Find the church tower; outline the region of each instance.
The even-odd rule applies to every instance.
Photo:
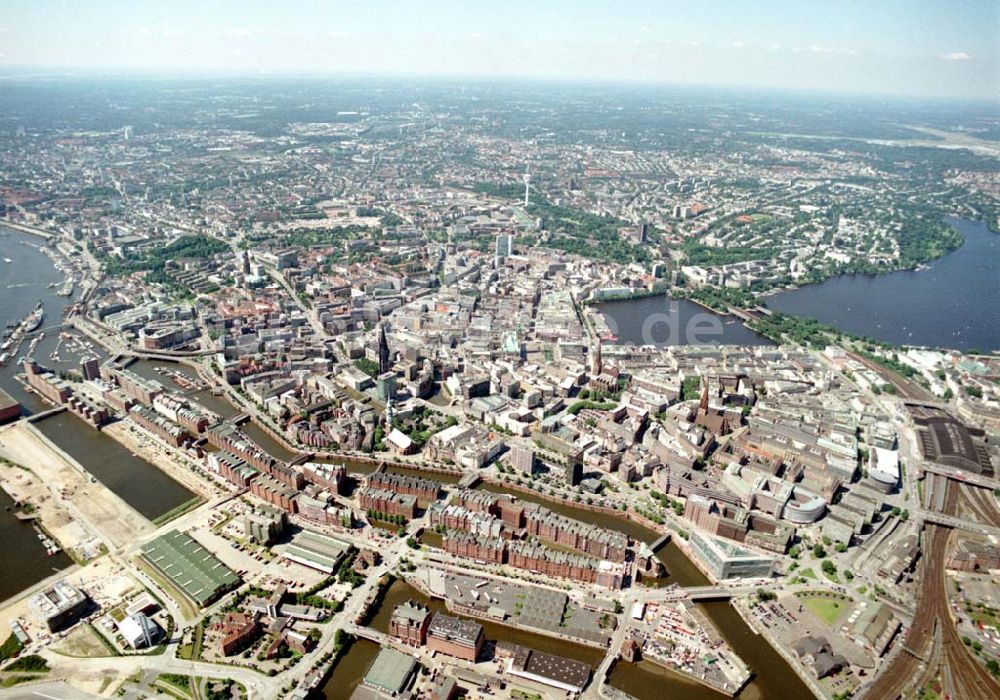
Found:
[[[592,375],[596,377],[601,375],[603,370],[602,357],[602,346],[601,341],[599,338],[597,341],[596,347],[593,353],[591,371]]]
[[[391,371],[391,355],[386,336],[384,322],[379,327],[378,348],[379,376]]]

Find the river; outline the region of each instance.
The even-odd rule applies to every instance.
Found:
[[[155,466],[134,455],[111,438],[67,412],[38,422],[37,427],[52,441],[79,461],[81,465],[144,516],[153,519],[195,496]],[[25,317],[41,300],[45,313],[42,329],[61,324],[64,310],[71,302],[71,298],[57,296],[51,283],[61,284],[63,276],[41,250],[45,240],[32,235],[0,227],[0,258],[9,258],[11,263],[0,262],[0,294],[4,294],[0,309],[0,328]],[[54,573],[53,568],[63,568],[72,562],[63,554],[48,558],[32,529],[5,513],[0,520],[0,536],[16,556],[0,557],[0,600]],[[57,371],[78,367],[79,350],[65,350],[66,341],[57,330],[49,330],[36,349],[33,356],[42,365]],[[25,342],[10,363],[0,369],[0,386],[22,404],[22,414],[29,415],[51,407],[25,390],[15,377],[21,370],[15,361],[28,350]],[[80,344],[89,343],[88,353],[103,359],[104,352],[81,338]]]
[[[948,222],[963,235],[965,242],[959,249],[928,264],[924,270],[895,272],[877,275],[842,275],[817,284],[782,292],[766,298],[766,305],[775,311],[816,319],[850,333],[896,344],[988,351],[1000,349],[1000,236],[989,231],[985,223],[950,217]]]
[[[718,344],[745,346],[768,345],[773,344],[768,338],[750,329],[737,317],[717,314],[687,299],[674,299],[661,295],[600,303],[595,308],[603,315],[608,326],[620,344],[675,346],[683,345]]]

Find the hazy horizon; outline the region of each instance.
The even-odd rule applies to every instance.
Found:
[[[277,7],[260,1],[197,3],[185,0],[167,5],[109,0],[87,3],[13,0],[0,22],[0,71],[5,73],[74,71],[129,74],[336,77],[381,76],[395,78],[525,80],[752,88],[937,98],[997,99],[1000,94],[1000,5],[986,1],[905,3],[894,0],[872,3],[850,1],[827,7],[780,1],[760,8],[723,0],[708,8],[638,1],[622,8],[603,1],[583,7],[562,0],[541,5],[513,0],[501,6],[478,6],[449,0],[416,5],[390,0],[339,3],[334,7],[310,0]]]

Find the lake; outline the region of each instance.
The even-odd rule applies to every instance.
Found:
[[[821,283],[779,293],[766,298],[766,306],[775,311],[816,319],[850,333],[898,345],[911,345],[987,351],[1000,349],[1000,235],[990,232],[985,223],[949,217],[948,222],[964,235],[965,243],[959,249],[930,263],[923,270],[894,272],[878,275],[842,275]]]
[[[663,295],[606,302],[596,306],[620,344],[669,346],[711,344],[749,346],[773,344],[768,338],[746,327],[740,319],[734,316],[720,315],[686,299],[673,299]]]

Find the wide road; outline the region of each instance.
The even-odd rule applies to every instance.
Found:
[[[888,700],[913,696],[940,674],[946,692],[950,698],[1000,699],[1000,686],[972,655],[962,642],[949,608],[945,573],[946,556],[953,529],[927,523],[924,532],[924,550],[921,562],[920,592],[916,615],[900,649],[865,693],[865,697],[875,700]],[[960,485],[949,481],[944,511],[951,515],[956,515]],[[917,656],[927,660],[925,665]]]

